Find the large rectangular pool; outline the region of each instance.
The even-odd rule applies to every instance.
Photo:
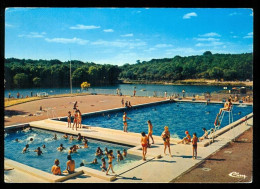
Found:
[[[163,130],[164,130],[164,126],[168,126],[172,138],[181,138],[185,136],[185,130],[188,130],[190,134],[196,132],[198,137],[199,136],[203,135],[202,127],[209,129],[214,127],[214,122],[219,109],[223,107],[223,104],[211,103],[206,106],[206,103],[184,102],[177,102],[175,103],[163,103],[149,106],[135,107],[128,109],[121,110],[115,111],[108,111],[104,113],[91,114],[87,114],[83,116],[82,123],[88,125],[114,129],[119,130],[123,130],[123,123],[122,118],[124,110],[127,114],[127,116],[131,118],[131,120],[127,120],[128,124],[128,131],[131,132],[140,133],[143,131],[148,132],[147,120],[151,120],[153,127],[153,135],[160,136]],[[233,110],[233,117],[235,121],[253,112],[253,106],[249,105],[242,104],[240,105],[234,105]],[[228,113],[226,113],[221,124],[221,128],[229,124]]]
[[[41,170],[47,172],[51,173],[51,168],[54,164],[54,159],[59,159],[60,165],[62,171],[66,169],[66,165],[68,152],[69,148],[75,144],[76,145],[83,146],[82,142],[75,140],[71,141],[62,137],[65,134],[57,133],[57,140],[52,140],[55,132],[38,129],[33,128],[31,131],[26,132],[19,130],[5,133],[4,156],[7,158],[18,162]],[[122,153],[123,149],[129,149],[130,147],[96,140],[88,139],[88,148],[84,148],[78,149],[78,153],[72,153],[72,159],[75,160],[76,168],[80,167],[80,163],[83,162],[86,166],[100,171],[101,162],[101,157],[97,157],[98,161],[98,164],[89,164],[96,158],[95,154],[97,147],[100,147],[103,151],[105,147],[114,152],[114,156],[116,157],[118,149]],[[141,159],[141,157],[128,154],[126,158],[122,162],[117,162],[116,159],[113,160],[113,165],[115,172],[123,167]],[[39,156],[33,151],[39,146],[43,152],[43,154]],[[23,154],[22,151],[26,144],[29,144],[29,151]],[[62,144],[66,149],[61,152],[56,149]],[[108,168],[108,160],[106,156],[102,156],[106,159],[107,166]],[[20,141],[18,142],[15,141],[16,137]],[[43,143],[47,148],[42,148]],[[30,141],[30,138],[33,138],[33,141]]]

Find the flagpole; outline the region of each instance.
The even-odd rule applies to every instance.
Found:
[[[70,56],[70,85],[71,95],[72,93],[72,84],[71,71],[71,53],[69,48]]]

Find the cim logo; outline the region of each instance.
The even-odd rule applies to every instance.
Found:
[[[247,176],[246,175],[242,175],[237,172],[232,172],[228,175],[235,178],[244,178],[244,180]]]

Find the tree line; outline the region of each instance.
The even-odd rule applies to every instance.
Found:
[[[248,79],[252,80],[253,74],[253,57],[252,53],[234,54],[213,54],[209,50],[200,55],[186,57],[176,56],[174,58],[154,59],[147,61],[142,61],[137,60],[136,64],[125,64],[122,66],[112,65],[106,64],[102,65],[91,62],[84,62],[76,60],[71,61],[72,84],[79,87],[82,82],[86,81],[92,85],[90,86],[101,85],[110,85],[118,82],[118,79],[129,80],[163,81],[172,82],[185,79],[197,79],[201,78],[208,79],[223,79],[227,81],[236,80],[244,80]],[[70,61],[63,62],[58,60],[37,60],[25,59],[9,58],[5,60],[4,78],[6,82],[5,85],[6,88],[55,87],[70,87]]]
[[[248,79],[252,80],[253,72],[253,57],[252,53],[234,54],[213,54],[208,50],[201,55],[184,57],[178,56],[173,57],[175,58],[154,59],[147,61],[140,62],[139,59],[135,65],[126,64],[121,67],[121,71],[119,77],[123,79],[135,80],[158,81],[164,81],[173,82],[177,80],[190,79],[216,79],[220,80],[223,79],[226,81],[241,80],[246,81],[244,80]]]

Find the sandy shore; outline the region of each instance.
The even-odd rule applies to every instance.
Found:
[[[67,116],[67,112],[73,110],[73,106],[76,100],[78,102],[77,104],[82,113],[86,113],[91,112],[102,110],[122,107],[121,101],[123,97],[125,101],[130,101],[132,105],[140,104],[159,101],[164,100],[164,98],[157,98],[153,97],[149,98],[145,97],[116,96],[110,95],[87,95],[85,96],[77,96],[71,97],[53,98],[43,99],[35,101],[19,104],[5,108],[5,126],[7,126],[22,123],[28,123],[28,122],[41,120],[54,117],[60,117]],[[40,106],[41,106],[44,111],[40,111]],[[34,116],[27,116],[31,114]]]

